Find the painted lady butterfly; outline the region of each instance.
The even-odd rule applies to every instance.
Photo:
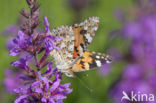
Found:
[[[110,63],[111,61],[111,59],[109,55],[93,52],[87,50],[88,45],[92,42],[93,37],[95,36],[95,32],[97,31],[99,23],[99,18],[97,17],[90,17],[83,22],[79,24],[76,24],[72,26],[62,26],[58,28],[52,30],[52,35],[62,38],[62,41],[59,41],[54,44],[62,49],[58,50],[54,50],[50,53],[53,58],[54,58],[56,66],[60,72],[64,73],[66,76],[70,77],[74,77],[74,76],[73,72],[77,72],[89,70],[96,67],[100,67],[102,66],[102,62]]]

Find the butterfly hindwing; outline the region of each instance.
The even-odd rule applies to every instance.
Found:
[[[72,68],[72,71],[75,72],[79,72],[88,70],[92,69],[96,67],[101,67],[103,63],[110,63],[112,60],[110,56],[105,54],[97,53],[95,52],[85,51],[82,57],[81,56],[77,62],[76,62]]]

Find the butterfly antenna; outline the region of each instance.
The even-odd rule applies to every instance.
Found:
[[[89,88],[86,83],[85,83],[76,75],[75,75],[77,78],[81,83],[89,92],[93,92],[93,89]]]

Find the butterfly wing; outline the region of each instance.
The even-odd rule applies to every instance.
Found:
[[[97,17],[91,17],[87,19],[83,22],[79,24],[75,24],[73,27],[74,36],[75,38],[74,47],[74,51],[73,58],[76,58],[83,55],[84,51],[86,51],[88,47],[88,46],[92,41],[92,40],[95,35],[96,30],[97,32],[99,22],[99,18]]]
[[[70,67],[75,63],[73,62],[77,59],[73,59],[73,55],[74,51],[73,53],[74,48],[73,50],[74,46],[74,33],[71,26],[63,26],[52,30],[52,35],[56,36],[60,38],[62,38],[62,40],[60,41],[56,41],[55,44],[57,46],[61,49],[58,50],[54,49],[54,50],[50,52],[52,53],[50,53],[53,58],[54,58],[55,62],[56,65],[58,69],[66,69]]]
[[[98,27],[99,22],[99,18],[97,17],[90,17],[83,22],[79,24],[75,24],[74,26],[63,26],[52,30],[52,35],[62,38],[62,40],[60,41],[55,42],[55,45],[61,48],[60,50],[54,50],[50,53],[53,58],[54,58],[55,62],[56,65],[58,69],[67,69],[73,66],[76,62],[83,54],[87,49],[88,46],[91,42],[93,38]]]
[[[112,59],[109,55],[93,52],[87,51],[85,51],[82,57],[79,58],[79,59],[74,65],[71,70],[71,71],[75,72],[79,72],[88,70],[92,69],[96,67],[101,67],[103,63],[109,63],[113,60]]]

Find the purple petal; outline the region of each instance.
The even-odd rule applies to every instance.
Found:
[[[57,100],[56,103],[63,103],[63,100]]]
[[[69,94],[74,90],[72,89],[68,88],[67,87],[66,92],[65,94]]]
[[[23,95],[18,97],[15,101],[14,103],[20,103],[22,99],[26,98],[31,95],[29,94],[25,95]]]
[[[46,16],[45,18],[44,16],[43,21],[44,19],[44,24],[46,28],[46,33],[49,33],[50,31],[49,27],[49,23]]]
[[[18,48],[14,47],[16,48],[11,49],[9,55],[10,56],[15,56],[19,54],[22,50],[23,49]]]
[[[60,91],[62,95],[66,95],[71,93],[73,90],[69,88],[64,89],[60,88],[59,89],[59,93]]]
[[[43,97],[41,101],[44,103],[48,102],[47,101],[47,99]]]
[[[11,37],[13,38],[9,38],[6,43],[6,45],[7,49],[11,50],[12,49],[18,45],[14,42],[15,38]]]
[[[27,37],[26,36],[22,31],[18,31],[19,42],[22,43],[26,40]]]
[[[31,86],[32,87],[34,87],[39,86],[41,82],[39,81],[34,82]]]
[[[72,83],[67,83],[61,86],[64,88],[68,88],[71,84]]]
[[[54,83],[50,89],[50,92],[52,92],[57,88],[58,88],[59,85],[61,80],[59,79],[55,82]]]
[[[54,95],[51,97],[57,100],[60,99],[65,99],[67,97],[60,94],[55,94],[57,95]]]
[[[44,81],[45,87],[45,91],[48,92],[49,88],[49,80],[45,77],[43,77],[42,80]]]
[[[14,67],[19,67],[23,69],[26,69],[28,64],[27,65],[27,61],[23,59],[18,60],[10,63],[12,64],[10,65],[16,66]]]
[[[33,92],[40,93],[43,95],[43,92],[41,88],[37,87],[35,87],[35,91]]]
[[[51,71],[52,71],[52,67],[53,63],[52,62],[48,64],[47,69],[47,73]]]
[[[2,34],[5,35],[9,35],[7,34],[11,35],[9,34],[13,35],[17,35],[17,32],[19,28],[17,27],[19,26],[13,25],[9,26],[5,31],[4,30]]]
[[[27,93],[27,87],[23,88],[14,89],[15,94],[16,93],[20,93],[25,94]]]
[[[49,103],[55,103],[55,101],[51,98],[49,98]]]

